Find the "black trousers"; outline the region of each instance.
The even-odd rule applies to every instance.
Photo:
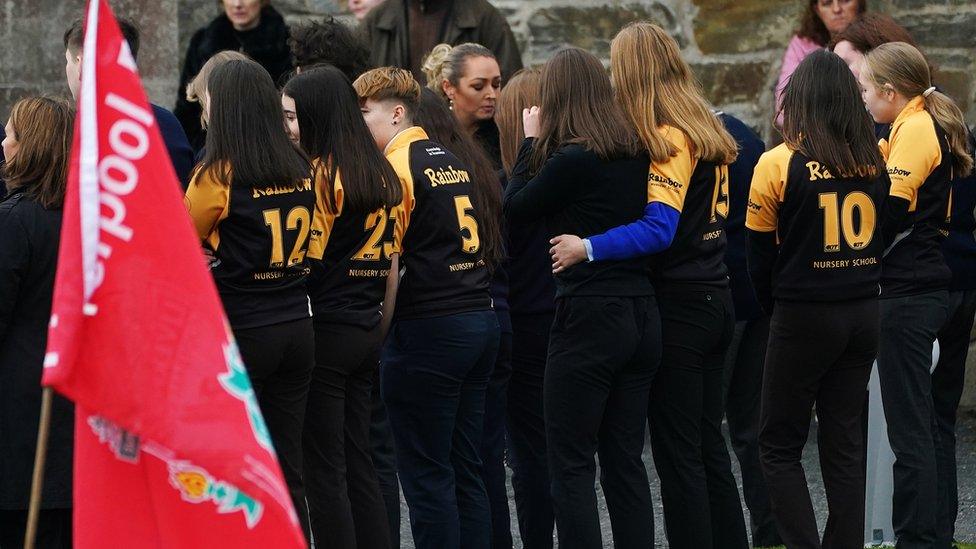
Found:
[[[785,545],[791,549],[859,549],[863,547],[865,502],[864,437],[862,422],[867,386],[879,339],[878,299],[816,303],[776,302],[771,320],[763,383],[759,440],[762,465],[780,534]],[[817,416],[819,453],[828,506],[828,518],[821,542],[801,460],[802,451],[807,439],[814,404]]]
[[[260,407],[283,474],[306,539],[310,539],[308,508],[305,502],[305,486],[302,480],[302,431],[305,419],[305,407],[308,400],[308,389],[315,363],[315,333],[312,329],[312,318],[305,318],[288,322],[234,331],[234,336]]]
[[[641,457],[645,433],[645,415],[650,386],[660,359],[660,322],[655,299],[651,297],[564,297],[557,300],[544,382],[544,406],[552,496],[560,549],[591,549],[603,547],[595,489],[595,454],[599,453],[602,485],[610,517],[615,547],[619,549],[645,549],[653,545],[653,514],[645,466]]]
[[[507,391],[511,376],[512,334],[508,332],[501,332],[495,364],[489,379],[485,402],[485,409],[483,433],[479,451],[482,463],[482,475],[489,501],[491,513],[491,548],[496,549],[511,549],[513,545],[507,487],[507,477],[505,467]]]
[[[311,317],[264,327],[235,330],[234,335],[252,383],[264,419],[268,429],[294,505],[307,540],[310,536],[308,510],[306,503],[302,472],[302,434],[311,375],[314,367],[314,335]]]
[[[769,318],[764,315],[754,319],[736,322],[733,338],[728,351],[725,368],[725,412],[731,445],[739,464],[742,480],[743,497],[750,514],[752,547],[768,547],[782,545],[771,509],[770,499],[760,463],[758,438],[763,370],[769,333]]]
[[[512,372],[508,390],[507,422],[509,450],[509,464],[512,470],[512,483],[521,540],[525,549],[553,549],[554,512],[551,498],[544,416],[543,395],[544,376],[549,346],[549,332],[554,320],[551,314],[512,316],[513,329],[511,366]]]
[[[936,520],[937,542],[936,547],[947,548],[951,546],[955,531],[955,524],[958,514],[958,499],[956,457],[956,439],[955,432],[956,416],[963,389],[969,341],[976,314],[976,290],[961,290],[949,292],[949,319],[939,332],[940,356],[938,364],[932,375],[932,396],[935,415],[936,441],[936,456],[938,476],[938,510]]]
[[[933,383],[931,372],[933,343],[948,318],[948,291],[942,290],[917,295],[881,299],[881,342],[878,355],[878,370],[889,439],[895,458],[893,477],[892,521],[898,549],[935,548],[938,508],[938,470],[937,449],[939,437],[932,393]]]
[[[381,397],[379,370],[373,375],[371,394],[371,406],[369,435],[371,454],[385,508],[391,549],[400,549],[400,492],[396,466],[395,445],[387,411]]]
[[[39,514],[37,531],[35,542],[35,549],[72,549],[72,509],[42,509]],[[19,549],[24,547],[28,510],[0,510],[0,549]]]
[[[749,547],[737,486],[732,473],[730,455],[720,428],[724,412],[723,384],[725,355],[732,338],[734,323],[730,291],[725,289],[658,291],[658,298],[662,324],[663,355],[660,368],[652,388],[648,414],[654,462],[660,478],[666,530],[669,543],[673,549],[708,548],[736,549]]]
[[[389,549],[390,541],[385,505],[370,454],[369,437],[372,380],[379,363],[380,335],[378,327],[367,329],[354,325],[330,323],[315,323],[315,366],[309,391],[303,439],[305,482],[312,530],[317,548],[364,549]]]

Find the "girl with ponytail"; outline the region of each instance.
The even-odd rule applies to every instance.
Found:
[[[896,458],[894,470],[893,520],[899,544],[926,545],[935,543],[937,517],[940,511],[936,441],[932,428],[935,406],[932,398],[931,347],[948,316],[948,288],[951,276],[941,249],[950,203],[950,180],[970,173],[974,161],[966,149],[967,130],[959,107],[932,85],[929,67],[920,51],[905,42],[894,42],[879,46],[866,55],[859,76],[864,101],[876,122],[891,126],[879,143],[892,183],[882,219],[885,250],[881,283],[881,342],[877,361],[890,442]]]

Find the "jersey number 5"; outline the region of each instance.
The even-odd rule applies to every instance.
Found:
[[[876,225],[876,210],[873,201],[867,194],[858,191],[849,193],[844,199],[838,212],[838,196],[836,192],[819,194],[819,206],[824,214],[824,252],[836,252],[840,250],[840,234],[842,233],[847,246],[853,250],[862,250],[872,241]],[[854,212],[859,211],[860,222],[859,226],[855,228]]]
[[[468,195],[454,196],[455,207],[461,238],[461,248],[463,252],[471,254],[477,252],[480,247],[480,238],[478,232],[478,225],[476,220],[472,214],[474,210],[472,203]]]
[[[282,228],[281,209],[270,209],[262,211],[265,223],[270,228],[272,239],[272,245],[270,261],[270,268],[276,268],[284,266],[284,255],[283,234],[284,230],[300,230],[288,260],[288,266],[300,263],[304,260],[308,243],[311,216],[308,208],[297,206],[290,210],[286,218],[286,226]]]

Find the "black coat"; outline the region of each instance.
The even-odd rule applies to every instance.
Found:
[[[43,368],[57,259],[62,214],[61,210],[48,210],[19,190],[14,190],[0,205],[0,510],[27,509],[37,436],[41,398],[40,382]],[[70,509],[72,500],[73,405],[64,399],[55,395],[41,506],[50,509]]]
[[[196,31],[190,41],[183,66],[174,113],[179,120],[194,150],[198,150],[204,145],[204,135],[199,120],[201,109],[199,104],[186,101],[186,87],[210,57],[221,51],[230,50],[242,52],[262,65],[276,82],[292,68],[292,57],[287,43],[289,31],[282,16],[272,6],[266,6],[262,11],[259,25],[254,29],[241,32],[236,30],[223,12],[207,26]]]
[[[734,303],[735,317],[737,321],[745,321],[758,318],[762,313],[748,274],[745,247],[745,225],[746,209],[753,172],[759,158],[765,150],[765,145],[758,135],[736,117],[720,112],[720,118],[728,131],[737,143],[739,151],[737,160],[729,165],[729,210],[725,225],[727,240],[725,263],[729,271],[730,287]]]

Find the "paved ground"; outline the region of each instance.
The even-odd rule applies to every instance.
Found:
[[[961,413],[958,431],[958,479],[960,498],[960,509],[957,525],[957,537],[959,541],[976,542],[976,409]],[[816,437],[812,432],[804,454],[804,463],[819,523],[822,529],[826,516],[826,504],[817,455]],[[655,498],[655,522],[658,548],[666,548],[667,544],[663,530],[663,518],[661,504],[659,498],[659,482],[653,468],[649,451],[645,455],[645,462],[648,463],[652,494]],[[401,527],[402,540],[401,547],[408,549],[414,548],[410,532],[406,505],[401,503],[402,522]],[[598,492],[605,547],[612,547],[610,538],[609,521],[604,501],[598,487]],[[517,528],[513,523],[513,535],[517,549],[522,547],[518,537]],[[509,500],[514,524],[515,508],[509,484]],[[738,471],[737,466],[735,473],[738,479]]]

